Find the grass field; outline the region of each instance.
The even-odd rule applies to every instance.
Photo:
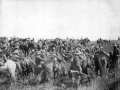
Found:
[[[105,78],[105,77],[100,78],[93,80],[90,86],[80,86],[78,90],[120,90],[120,71],[119,71],[117,76]],[[65,84],[61,84],[58,86],[54,86],[51,84],[47,83],[44,85],[34,85],[32,86],[28,84],[28,85],[19,84],[15,85],[15,84],[10,85],[2,84],[0,86],[0,90],[74,90],[72,89]],[[98,44],[100,45],[104,47],[104,48],[103,50],[107,52],[107,53],[111,51],[113,51],[112,45],[115,43],[117,43],[117,45],[120,41],[119,42],[115,40],[111,41],[111,43],[105,44]],[[92,42],[89,43],[89,45],[93,44],[93,45],[97,46],[95,45],[99,45],[95,43],[97,42],[92,41]]]
[[[88,44],[90,45],[93,44],[95,46],[99,46],[97,45],[102,46],[104,47],[103,50],[108,53],[109,52],[113,51],[113,44],[118,44],[120,47],[120,41],[116,40],[111,40],[111,42],[110,43],[102,44],[97,44],[96,41],[92,41]]]

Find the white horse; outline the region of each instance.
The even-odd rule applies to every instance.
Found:
[[[16,73],[15,75],[16,71],[16,67],[17,69],[18,67],[17,63],[9,59],[7,59],[5,63],[2,64],[2,60],[0,60],[0,72],[2,73],[6,73],[6,71],[8,75],[9,73],[11,78],[14,82],[16,79]]]

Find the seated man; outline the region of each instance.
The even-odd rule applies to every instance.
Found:
[[[6,44],[4,44],[1,46],[2,52],[2,53],[7,54],[8,52],[7,53],[8,49],[7,51],[8,48]]]
[[[47,60],[44,56],[41,51],[38,51],[36,54],[35,61],[36,65],[39,65],[42,61],[46,61]]]
[[[33,58],[35,54],[35,50],[33,48],[29,53],[30,57],[32,57],[33,55]]]
[[[23,59],[23,55],[21,51],[20,51],[18,46],[16,46],[14,51],[10,56],[11,59],[15,61],[19,59]]]
[[[0,50],[0,66],[2,66],[6,63],[7,59],[5,55],[3,54],[1,48]]]

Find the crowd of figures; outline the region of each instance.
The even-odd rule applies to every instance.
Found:
[[[110,43],[110,38],[109,40],[105,39],[101,39],[101,38],[97,40],[98,45],[100,43],[105,43],[103,44]]]
[[[9,75],[14,82],[18,79],[18,76],[22,78],[22,77],[27,76],[31,74],[35,76],[36,80],[37,80],[40,75],[41,77],[39,83],[51,82],[49,81],[53,80],[53,82],[54,82],[58,80],[62,82],[67,79],[72,80],[72,87],[74,87],[78,90],[78,86],[83,84],[87,82],[88,85],[94,77],[94,75],[99,76],[105,75],[108,72],[114,70],[118,63],[119,53],[119,49],[118,49],[116,44],[113,45],[113,52],[107,53],[101,49],[103,49],[103,47],[99,46],[93,46],[95,45],[87,46],[87,44],[91,41],[87,38],[83,39],[58,39],[60,38],[52,39],[41,39],[36,42],[34,41],[34,37],[33,39],[27,38],[21,39],[23,38],[14,37],[8,40],[8,38],[6,37],[0,37],[0,74],[3,74],[6,70],[8,75],[9,72]]]

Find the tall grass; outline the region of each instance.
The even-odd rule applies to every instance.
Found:
[[[120,90],[120,74],[119,71],[117,75],[113,75],[113,76],[111,75],[115,73],[109,74],[108,73],[107,78],[106,76],[97,78],[93,80],[92,79],[91,85],[87,86],[81,86],[77,89],[80,90]],[[25,82],[23,83],[11,83],[11,85],[7,84],[9,85],[5,84],[1,84],[0,90],[74,90],[70,88],[72,87],[66,87],[68,86],[64,83],[60,83],[59,86],[53,86],[53,85],[49,83],[41,84],[37,84],[37,83],[33,85],[28,84],[30,83],[26,84],[23,84],[28,80],[23,80],[25,81],[21,80],[23,81],[21,82]],[[34,81],[33,79],[32,81]],[[56,83],[58,83],[57,81]]]

